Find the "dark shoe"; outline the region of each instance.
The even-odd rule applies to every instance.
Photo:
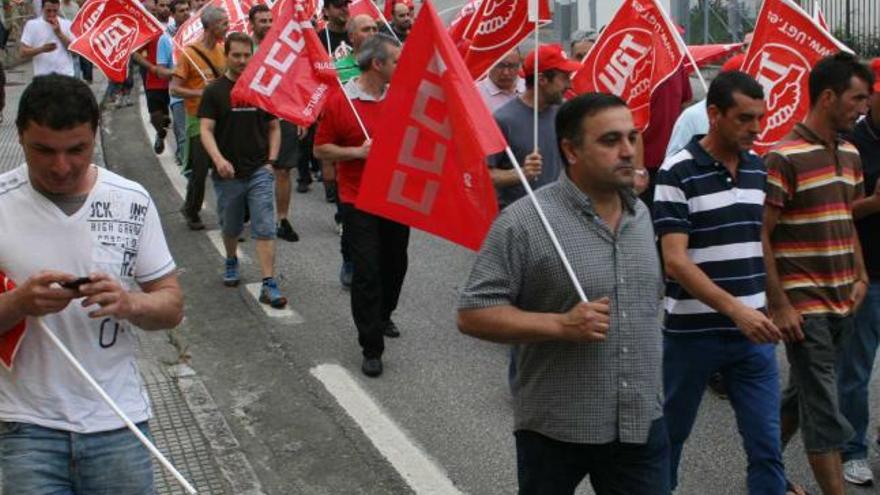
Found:
[[[381,358],[364,358],[362,366],[362,371],[366,376],[371,377],[377,377],[381,375],[383,371],[383,366]]]
[[[395,323],[393,321],[389,320],[385,325],[383,329],[383,335],[390,338],[398,338],[401,334]]]
[[[204,230],[205,226],[202,221],[199,215],[191,216],[184,213],[186,220],[189,229],[195,231]]]
[[[286,218],[280,220],[277,230],[276,234],[278,238],[291,242],[295,242],[299,241],[299,237],[292,227],[292,226]]]
[[[164,152],[165,148],[164,137],[157,135],[153,147],[155,153],[157,154],[161,154]]]
[[[708,385],[711,392],[716,395],[719,399],[726,400],[728,399],[725,386],[723,381],[723,377],[720,371],[712,374],[709,381]]]
[[[281,295],[281,293],[274,278],[269,278],[264,280],[261,289],[259,300],[262,304],[267,304],[276,309],[283,309],[287,304],[287,298]]]
[[[353,262],[349,261],[350,262],[343,262],[340,272],[340,282],[345,289],[350,289],[352,283],[353,275]]]
[[[335,182],[325,182],[325,198],[326,202],[331,203],[335,203],[337,200],[337,186]]]
[[[298,182],[296,189],[297,193],[307,193],[309,190],[309,184],[304,182]]]

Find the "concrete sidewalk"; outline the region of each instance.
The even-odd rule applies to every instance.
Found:
[[[180,328],[167,332],[139,332],[139,364],[146,387],[152,400],[153,415],[150,425],[155,444],[195,487],[200,494],[261,494],[262,490],[245,456],[240,452],[239,445],[200,379],[188,365],[189,355],[179,336],[186,326],[186,320]],[[6,105],[3,113],[4,123],[0,125],[0,172],[4,172],[23,164],[24,158],[14,122],[19,100],[26,85],[32,78],[32,67],[29,62],[7,70]],[[105,167],[104,144],[114,141],[112,125],[114,109],[106,109],[102,115],[102,127],[95,153],[95,163]],[[176,480],[154,461],[156,494],[165,495],[186,493]],[[93,89],[100,102],[106,87],[106,81],[97,70]]]

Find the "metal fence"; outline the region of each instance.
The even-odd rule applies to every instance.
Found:
[[[880,56],[880,0],[819,0],[818,4],[823,12],[830,28],[834,35],[861,56],[868,57]]]
[[[686,28],[688,43],[721,43],[742,40],[744,34],[752,30],[763,0],[670,0],[673,17]],[[880,56],[880,0],[796,0],[808,13],[813,14],[816,4],[821,9],[833,34],[857,53],[865,58]]]

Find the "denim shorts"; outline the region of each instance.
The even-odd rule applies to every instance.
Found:
[[[785,344],[790,368],[789,384],[783,393],[781,410],[783,414],[798,421],[805,449],[809,453],[819,454],[840,451],[855,433],[853,429],[840,410],[837,386],[836,368],[844,344],[854,330],[853,317],[821,316],[804,316],[802,328],[805,341]]]
[[[274,187],[274,173],[267,167],[260,167],[248,179],[220,179],[215,173],[213,182],[218,204],[217,209],[223,235],[229,238],[240,236],[243,230],[246,206],[250,211],[251,233],[252,238],[259,240],[268,240],[276,238],[275,192]]]
[[[153,495],[154,487],[151,458],[149,452],[127,428],[104,432],[83,434],[47,428],[27,423],[0,421],[0,471],[3,477],[3,495],[40,494],[48,493],[61,495],[90,494]],[[144,422],[137,425],[146,436],[150,437],[148,424]]]

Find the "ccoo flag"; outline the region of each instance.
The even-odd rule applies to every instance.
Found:
[[[285,1],[280,18],[274,22],[261,45],[261,49],[253,57],[233,88],[231,98],[233,106],[254,106],[295,124],[306,127],[315,122],[332,88],[337,83],[335,68],[321,44],[307,15],[308,11],[303,1]]]
[[[506,148],[506,142],[475,87],[467,69],[430,2],[426,2],[418,15],[391,82],[384,108],[394,110],[395,116],[374,136],[356,203],[357,208],[434,234],[471,249],[478,250],[497,213],[497,202],[485,158]]]

